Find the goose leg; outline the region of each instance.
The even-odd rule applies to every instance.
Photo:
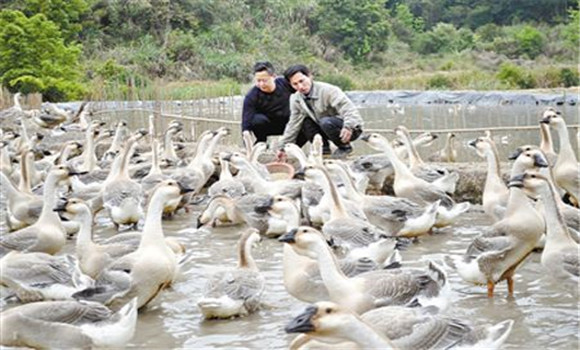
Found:
[[[514,288],[514,282],[512,277],[510,276],[511,277],[507,277],[506,280],[508,288],[508,294],[509,296],[513,296]]]
[[[492,281],[488,281],[487,284],[487,292],[488,298],[493,298],[494,293],[495,283]]]

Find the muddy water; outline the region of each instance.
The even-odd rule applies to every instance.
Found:
[[[239,227],[195,230],[195,223],[198,212],[181,214],[172,220],[163,222],[166,235],[179,238],[187,247],[193,258],[184,268],[182,275],[172,288],[163,293],[139,315],[136,335],[127,347],[140,349],[199,348],[218,348],[263,349],[286,348],[293,337],[284,333],[283,326],[304,308],[305,304],[294,299],[286,293],[282,283],[282,253],[281,244],[275,240],[265,240],[255,249],[253,254],[259,267],[267,280],[267,286],[263,301],[266,305],[261,311],[248,317],[230,320],[204,321],[195,303],[200,298],[207,275],[236,265],[235,248],[236,241],[243,228]],[[509,318],[515,320],[514,328],[505,345],[505,349],[579,349],[579,313],[578,300],[565,292],[543,275],[539,261],[539,254],[533,253],[515,276],[515,298],[508,298],[505,284],[498,285],[495,299],[489,300],[486,296],[484,287],[477,287],[464,284],[453,271],[448,273],[453,291],[452,302],[445,313],[476,323],[495,323]],[[421,266],[428,258],[441,263],[444,254],[461,254],[469,242],[488,221],[477,208],[466,215],[455,225],[441,230],[436,234],[422,238],[420,242],[401,252],[406,265]],[[97,221],[96,239],[111,236],[114,231],[106,218],[99,217]],[[72,241],[64,252],[72,252]]]

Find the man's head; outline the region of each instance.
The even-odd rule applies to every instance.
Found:
[[[255,64],[253,69],[254,75],[255,84],[257,88],[266,93],[272,93],[275,89],[275,73],[274,68],[270,62],[264,61],[260,61]]]
[[[312,80],[310,71],[305,65],[297,64],[299,65],[294,65],[288,68],[284,73],[285,78],[295,90],[305,95],[309,94],[312,86]]]

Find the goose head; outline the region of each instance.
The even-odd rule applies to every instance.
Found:
[[[535,170],[529,170],[524,172],[524,173],[520,175],[521,181],[523,188],[532,193],[538,195],[547,189],[549,189],[549,178]]]
[[[272,202],[269,208],[268,207],[268,212],[277,215],[284,217],[287,217],[298,212],[298,208],[294,200],[290,197],[277,195],[273,197]]]
[[[286,333],[312,333],[320,335],[329,334],[340,334],[344,331],[348,332],[348,325],[356,316],[349,311],[332,302],[322,301],[308,307],[299,315],[292,320],[285,328]]]
[[[281,236],[278,240],[281,242],[289,244],[293,248],[295,252],[301,255],[315,259],[319,256],[316,253],[318,245],[325,241],[325,240],[321,232],[311,227],[305,226],[301,226],[288,232]]]
[[[194,189],[186,187],[185,185],[178,181],[172,179],[168,179],[159,183],[156,187],[154,191],[156,193],[162,194],[167,200],[176,199],[185,194],[194,191]]]
[[[79,198],[63,198],[58,202],[56,207],[52,210],[59,212],[68,213],[74,215],[90,213],[91,209],[86,202]]]
[[[412,142],[417,146],[429,147],[436,139],[438,139],[438,135],[435,134],[430,132],[423,132],[415,137]],[[455,136],[454,133],[453,136]]]
[[[542,117],[540,121],[540,123],[547,124],[551,126],[556,126],[562,124],[566,123],[565,122],[562,116],[561,112],[553,108],[548,108],[548,109],[544,111]]]
[[[386,148],[392,148],[388,141],[386,137],[383,136],[376,133],[369,133],[369,134],[362,135],[361,140],[365,142],[372,148],[379,151],[383,151]]]
[[[537,146],[527,145],[526,146],[522,146],[516,149],[516,151],[509,156],[509,160],[515,160],[513,167],[524,170],[527,169],[539,168],[543,168],[548,167],[548,162],[546,156]]]
[[[479,157],[483,157],[490,152],[493,152],[493,142],[489,137],[485,136],[481,136],[477,138],[468,142],[469,146],[474,148]]]
[[[223,160],[228,161],[237,168],[239,169],[247,167],[248,161],[246,157],[242,154],[238,152],[233,152],[228,154],[223,157]]]
[[[305,179],[316,183],[323,183],[321,182],[325,180],[325,177],[322,168],[318,166],[312,165],[308,165],[303,170]]]

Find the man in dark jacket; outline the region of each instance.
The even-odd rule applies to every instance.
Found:
[[[284,77],[276,77],[274,69],[270,62],[263,61],[255,64],[253,69],[255,85],[246,95],[243,103],[242,126],[242,132],[247,130],[253,132],[256,137],[257,141],[266,141],[268,135],[282,135],[289,118],[290,113],[289,106],[289,97],[295,91]]]

